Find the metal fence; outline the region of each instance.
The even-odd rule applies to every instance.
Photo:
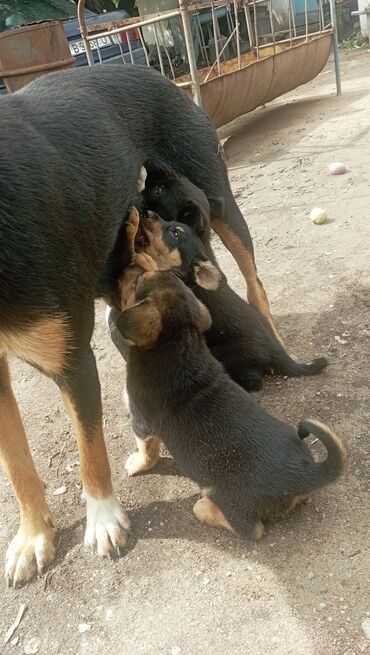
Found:
[[[340,93],[340,76],[334,0],[208,0],[198,3],[190,3],[186,0],[178,0],[178,6],[166,11],[119,21],[86,26],[84,15],[85,0],[79,0],[78,13],[81,35],[89,65],[102,61],[98,39],[105,37],[119,45],[123,62],[137,63],[132,45],[139,37],[144,53],[146,64],[155,68],[179,86],[190,89],[194,100],[198,105],[202,105],[202,88],[209,80],[243,68],[264,58],[313,40],[318,37],[328,35],[332,36],[336,68],[337,93]],[[97,51],[98,57],[93,57],[93,50]]]

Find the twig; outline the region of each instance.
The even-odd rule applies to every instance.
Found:
[[[25,604],[21,604],[19,608],[17,616],[14,622],[10,627],[6,633],[4,641],[4,643],[8,643],[12,637],[14,633],[18,627],[23,617],[25,611],[27,607]]]

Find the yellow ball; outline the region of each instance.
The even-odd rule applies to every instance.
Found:
[[[313,223],[318,224],[320,225],[325,223],[327,219],[327,214],[325,210],[321,208],[313,208],[310,214],[310,218]]]

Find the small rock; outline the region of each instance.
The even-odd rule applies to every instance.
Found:
[[[210,581],[208,577],[205,576],[202,581],[202,583],[205,587],[206,586],[208,585]]]
[[[72,462],[66,466],[66,470],[67,472],[71,472],[75,470],[79,465],[79,460],[74,460],[76,461]]]
[[[55,490],[54,490],[53,494],[54,496],[63,495],[66,491],[66,487],[67,486],[63,485]]]
[[[362,629],[363,632],[366,637],[366,638],[370,640],[370,618],[368,617],[366,618],[365,618],[361,625]]]
[[[347,340],[346,339],[342,339],[339,335],[336,335],[334,338],[337,342],[343,345],[347,344]]]
[[[12,646],[16,646],[18,644],[19,640],[19,636],[17,636],[13,638],[10,643],[11,643]]]
[[[232,572],[231,571],[227,571],[226,575],[227,577],[231,577],[232,576]]]
[[[24,647],[24,653],[27,655],[34,655],[38,653],[39,652],[40,644],[40,640],[36,638],[30,638],[26,643]]]
[[[309,571],[307,575],[308,579],[311,580],[315,577],[315,574],[311,571]]]
[[[170,652],[170,655],[181,655],[181,649],[177,646],[176,646],[172,648]]]
[[[328,605],[324,602],[321,602],[319,605],[319,609],[320,611],[326,608],[327,606]]]
[[[91,624],[83,623],[82,623],[78,625],[78,630],[80,634],[83,634],[91,630]]]

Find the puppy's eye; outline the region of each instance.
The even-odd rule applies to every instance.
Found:
[[[180,231],[176,228],[172,227],[174,228],[171,228],[171,233],[172,235],[176,240],[180,238]]]

